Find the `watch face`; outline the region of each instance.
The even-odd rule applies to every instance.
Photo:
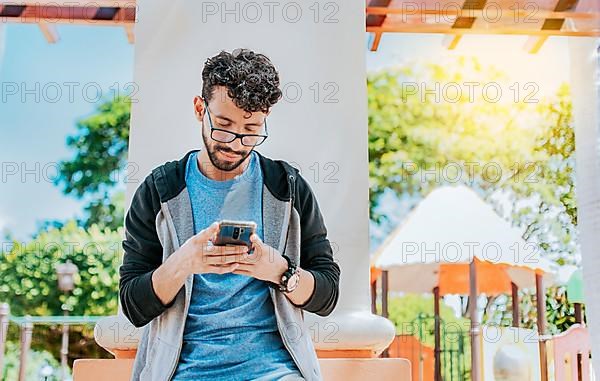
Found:
[[[299,281],[299,275],[297,272],[290,276],[290,277],[287,283],[287,291],[290,292],[295,290],[298,285]]]

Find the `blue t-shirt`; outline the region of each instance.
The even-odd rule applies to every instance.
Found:
[[[194,274],[192,295],[184,330],[183,341],[179,362],[173,380],[193,379],[212,380],[276,380],[288,375],[300,375],[297,367],[284,345],[278,329],[272,301],[267,283],[249,276],[229,273],[225,274]],[[257,234],[263,241],[262,204],[263,178],[257,153],[252,151],[250,163],[243,173],[230,180],[220,181],[209,179],[198,168],[197,152],[190,156],[186,170],[186,182],[192,206],[195,234],[221,219],[248,220],[257,222]]]

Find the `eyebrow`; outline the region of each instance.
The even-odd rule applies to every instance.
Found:
[[[214,114],[215,117],[221,119],[225,120],[231,123],[234,123],[234,121],[229,118],[225,116],[217,115],[219,114]],[[252,123],[246,123],[245,126],[255,126],[259,127],[263,125],[264,124]]]

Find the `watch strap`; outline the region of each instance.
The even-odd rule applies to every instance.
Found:
[[[286,260],[288,262],[288,266],[287,270],[283,273],[279,283],[277,286],[277,289],[282,292],[284,292],[288,291],[288,282],[291,277],[297,272],[297,268],[296,263],[292,262],[290,258],[284,254],[285,255],[282,255]]]

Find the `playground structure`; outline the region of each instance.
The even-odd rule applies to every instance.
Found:
[[[536,367],[527,362],[523,367],[532,367],[526,371],[521,370],[512,363],[508,365],[505,374],[515,373],[515,379],[523,379],[523,373],[540,380],[564,380],[564,374],[575,374],[577,380],[590,380],[589,363],[590,353],[589,334],[584,326],[578,325],[558,336],[546,336],[546,310],[544,280],[553,281],[551,266],[524,242],[518,230],[497,215],[491,207],[465,186],[445,186],[432,191],[389,236],[372,257],[371,279],[372,285],[372,309],[376,311],[377,279],[381,279],[382,316],[388,317],[388,295],[390,291],[422,294],[430,292],[434,295],[434,316],[420,316],[417,323],[409,325],[418,327],[416,336],[397,335],[387,352],[390,357],[401,356],[412,360],[413,380],[464,380],[466,367],[470,364],[471,380],[487,380],[492,369],[498,368],[504,351],[521,351],[537,361]],[[455,330],[453,340],[447,340],[443,337],[448,334],[440,317],[440,297],[451,294],[469,295],[470,330]],[[512,295],[512,327],[493,327],[480,324],[480,312],[472,301],[482,294],[493,296],[503,294]],[[520,318],[518,292],[520,288],[536,289],[537,331],[519,328]],[[423,321],[426,317],[434,321],[434,349],[423,345]],[[576,272],[569,283],[573,302],[578,303],[581,314],[581,275]],[[470,342],[471,359],[467,363],[464,359],[466,337]],[[494,247],[493,252],[479,249],[487,246]],[[582,315],[578,315],[578,323],[583,323]],[[473,247],[460,246],[464,243],[471,243]],[[433,352],[433,364],[428,355]],[[427,368],[433,365],[432,374]]]

